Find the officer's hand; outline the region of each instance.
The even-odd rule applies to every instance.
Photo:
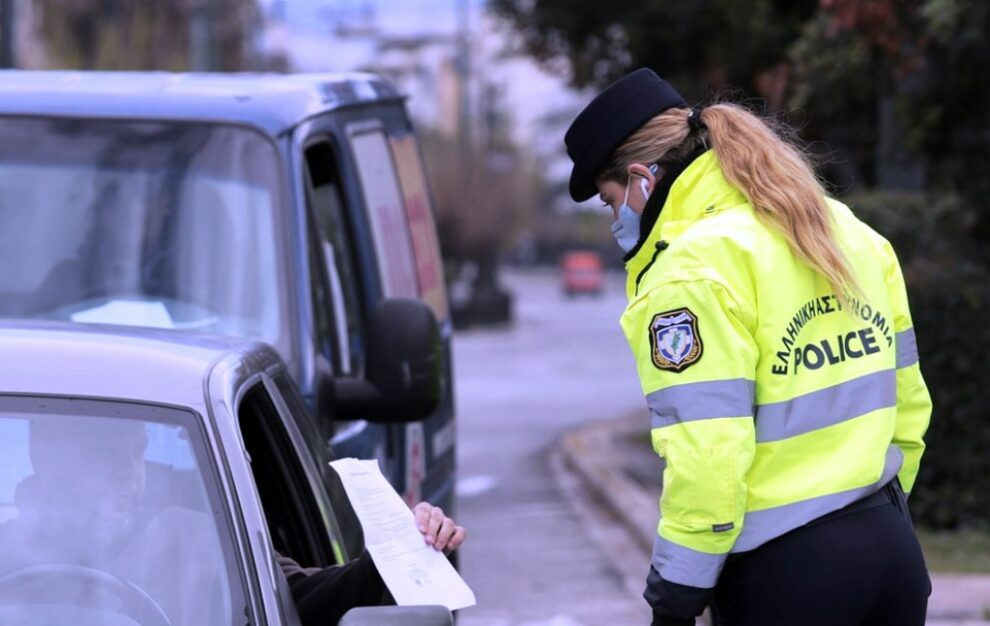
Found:
[[[426,502],[420,502],[413,509],[417,527],[423,533],[426,543],[430,545],[435,549],[449,553],[458,548],[466,538],[466,528],[456,525],[452,519],[444,515],[443,510]]]

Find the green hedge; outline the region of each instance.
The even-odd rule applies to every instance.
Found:
[[[843,198],[856,213],[891,241],[899,255],[907,283],[921,361],[922,370],[933,398],[934,410],[919,478],[911,499],[911,508],[917,522],[933,529],[990,528],[990,372],[990,270],[980,259],[970,231],[974,216],[952,196],[926,197],[919,195],[873,193]]]

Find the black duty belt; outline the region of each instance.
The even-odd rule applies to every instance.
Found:
[[[901,512],[910,519],[904,494],[898,479],[896,477],[872,494],[851,503],[841,508],[826,514],[808,523],[807,526],[812,526],[857,512],[890,504],[894,505]]]
[[[807,523],[804,527],[810,527],[860,511],[891,505],[895,506],[907,519],[910,524],[911,519],[907,506],[905,496],[898,479],[896,477],[877,491],[846,506],[826,514]],[[728,557],[729,563],[744,557],[751,552],[731,553]]]

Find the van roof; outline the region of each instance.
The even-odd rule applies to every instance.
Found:
[[[192,408],[205,414],[205,383],[215,364],[230,356],[261,370],[280,362],[273,349],[264,344],[239,339],[145,328],[96,325],[81,325],[64,322],[5,321],[0,327],[0,387],[2,393],[120,399]]]
[[[19,115],[124,119],[232,122],[254,126],[274,136],[281,134],[309,117],[329,111],[368,103],[402,101],[403,97],[387,80],[366,73],[307,74],[120,72],[46,71],[0,70],[0,115]]]

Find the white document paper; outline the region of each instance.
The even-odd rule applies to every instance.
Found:
[[[73,313],[70,317],[73,322],[112,324],[170,329],[175,327],[172,319],[163,303],[133,300],[114,300],[100,306]]]
[[[329,463],[339,475],[363,529],[366,546],[382,578],[398,605],[443,605],[452,611],[477,604],[473,592],[442,553],[425,543],[422,533],[417,529],[413,513],[381,473],[377,461],[346,458]]]

